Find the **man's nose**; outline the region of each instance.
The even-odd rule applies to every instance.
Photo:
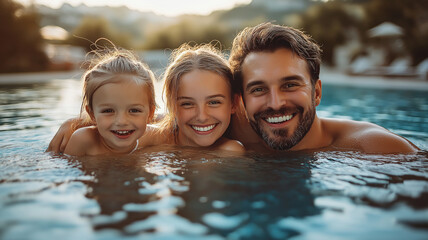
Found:
[[[275,110],[279,110],[280,109],[286,105],[286,97],[284,92],[280,91],[280,89],[272,89],[270,92],[268,102],[268,107],[269,107]]]

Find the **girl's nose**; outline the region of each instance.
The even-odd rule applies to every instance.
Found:
[[[201,106],[198,108],[197,119],[198,121],[203,122],[207,121],[209,118],[207,111],[208,110],[206,106]]]
[[[125,113],[118,113],[116,117],[116,121],[115,121],[117,125],[121,126],[122,125],[127,125],[128,121],[128,119]]]

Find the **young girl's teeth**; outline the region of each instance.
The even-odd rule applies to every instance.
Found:
[[[115,133],[121,135],[126,135],[131,133],[133,131],[131,130],[125,130],[121,131],[119,130],[115,130],[117,131],[112,131]]]
[[[287,121],[291,119],[293,115],[286,115],[288,116],[282,115],[284,116],[276,117],[270,117],[266,119],[267,122],[272,123],[278,123]]]
[[[204,127],[192,126],[192,128],[196,130],[196,131],[205,132],[210,130],[214,128],[215,126],[215,124],[212,125]]]

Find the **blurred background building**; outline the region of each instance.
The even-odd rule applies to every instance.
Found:
[[[3,23],[0,29],[1,38],[0,51],[0,72],[12,72],[74,69],[80,66],[87,53],[95,47],[93,43],[100,38],[107,38],[117,46],[139,51],[145,59],[159,65],[165,65],[168,57],[164,50],[171,50],[186,42],[197,44],[217,41],[224,51],[229,50],[233,39],[237,33],[245,27],[268,21],[291,26],[301,29],[310,35],[322,46],[324,65],[349,74],[396,76],[403,76],[426,79],[428,66],[428,1],[420,0],[256,0],[225,10],[217,10],[207,15],[193,15],[189,14],[171,17],[125,7],[110,7],[104,6],[92,7],[82,4],[75,6],[65,3],[59,9],[33,3],[25,6],[13,0],[0,0],[0,17]]]

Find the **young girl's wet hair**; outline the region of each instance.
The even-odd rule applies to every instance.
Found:
[[[195,70],[203,70],[212,72],[218,74],[228,81],[227,82],[231,89],[230,92],[232,99],[234,91],[231,85],[232,78],[233,76],[228,62],[220,51],[214,46],[210,44],[195,46],[191,46],[187,44],[183,44],[178,49],[174,50],[171,56],[169,65],[164,74],[164,83],[163,94],[166,99],[166,113],[165,117],[161,123],[160,131],[166,131],[166,134],[170,135],[172,131],[174,137],[174,141],[177,141],[178,128],[175,119],[177,110],[176,105],[179,85],[182,77],[185,74]]]
[[[148,91],[149,106],[150,112],[150,120],[152,119],[156,106],[153,82],[156,80],[153,73],[148,66],[139,61],[135,55],[126,50],[114,48],[113,50],[106,50],[94,52],[95,58],[88,71],[86,71],[82,78],[83,80],[83,98],[81,112],[81,116],[86,122],[86,125],[92,125],[95,123],[90,119],[88,111],[86,112],[86,105],[91,112],[92,110],[92,105],[93,95],[97,89],[106,84],[111,83],[117,83],[123,80],[117,77],[118,74],[124,74],[129,76],[133,76],[132,80],[139,85],[143,85],[147,87]],[[82,115],[86,113],[86,117]]]

